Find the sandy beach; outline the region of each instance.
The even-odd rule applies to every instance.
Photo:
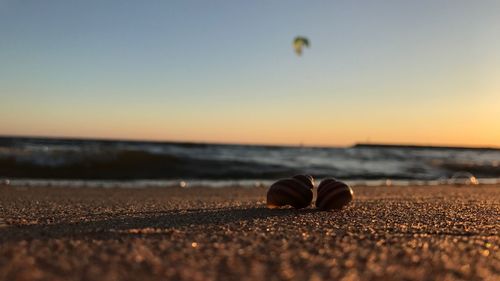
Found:
[[[347,209],[334,212],[322,212],[312,208],[300,210],[288,209],[270,210],[265,207],[266,188],[156,188],[132,189],[21,187],[0,186],[0,280],[289,280],[498,280],[500,273],[499,237],[500,231],[500,186],[487,185],[466,187],[447,186],[397,187],[354,187],[355,199]]]

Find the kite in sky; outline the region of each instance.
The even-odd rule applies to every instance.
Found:
[[[300,56],[304,47],[308,47],[310,46],[309,41],[307,38],[299,36],[297,36],[293,41],[293,47],[296,53],[296,54]]]

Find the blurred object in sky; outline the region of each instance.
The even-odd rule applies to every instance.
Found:
[[[310,45],[309,41],[307,38],[299,36],[296,36],[293,42],[293,47],[296,53],[296,54],[300,56],[304,47],[309,47]]]
[[[468,172],[455,172],[451,177],[449,183],[451,184],[455,184],[462,185],[460,184],[467,185],[476,185],[478,184],[478,180],[477,179],[472,173]]]

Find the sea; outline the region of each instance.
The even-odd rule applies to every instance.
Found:
[[[252,187],[268,185],[277,179],[300,174],[309,174],[318,179],[333,177],[357,185],[432,185],[456,183],[471,184],[479,183],[490,184],[500,183],[500,148],[475,148],[358,144],[348,147],[267,146],[255,145],[133,141],[54,138],[13,137],[0,137],[0,185],[37,186],[112,187],[145,187],[150,186],[163,187],[178,186],[182,187],[197,186],[217,187],[230,186]]]

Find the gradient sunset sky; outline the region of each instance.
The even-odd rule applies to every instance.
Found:
[[[445,145],[500,146],[500,1],[421,0],[417,1],[172,1],[74,1],[0,0],[0,135],[54,136],[99,138],[237,143],[328,145],[349,145],[359,141]],[[301,57],[294,55],[291,42],[296,35],[308,36],[312,44]]]

